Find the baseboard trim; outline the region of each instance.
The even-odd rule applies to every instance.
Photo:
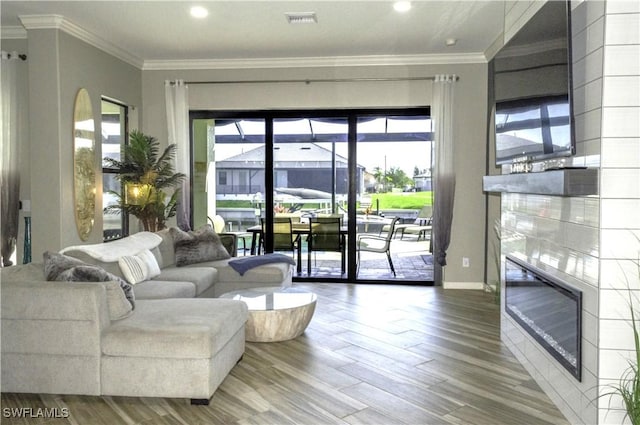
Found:
[[[445,281],[443,284],[443,289],[456,289],[477,290],[484,290],[485,286],[485,282],[449,282]]]

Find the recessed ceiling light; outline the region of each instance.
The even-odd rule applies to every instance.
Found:
[[[317,23],[317,17],[315,12],[297,12],[293,13],[285,13],[287,21],[291,24],[308,24]]]
[[[457,39],[453,38],[449,38],[445,40],[445,44],[448,46],[452,46],[456,44],[457,43]]]
[[[208,16],[208,10],[205,8],[201,6],[194,6],[190,9],[190,13],[192,17],[197,18],[204,18]]]
[[[410,10],[412,6],[410,1],[396,1],[393,6],[396,11],[399,12],[406,12]]]

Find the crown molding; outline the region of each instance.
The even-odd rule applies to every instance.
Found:
[[[503,33],[501,33],[484,52],[484,56],[486,57],[487,61],[487,62],[493,59],[497,54],[504,46],[504,37]]]
[[[500,51],[500,57],[510,57],[525,56],[540,53],[544,53],[552,50],[561,49],[567,49],[567,43],[566,39],[562,38],[561,39],[557,39],[516,46],[506,47]]]
[[[64,20],[64,16],[52,14],[46,15],[39,14],[37,15],[19,15],[18,17],[20,21],[26,30],[37,29],[60,29]]]
[[[60,15],[48,14],[50,15],[20,15],[19,19],[26,30],[41,29],[59,29],[93,46],[142,70],[196,70],[241,69],[294,68],[368,66],[400,66],[423,65],[468,64],[487,63],[487,59],[484,53],[458,54],[404,55],[335,56],[331,57],[264,58],[248,59],[197,59],[175,60],[144,60],[100,37],[76,25]],[[17,35],[28,36],[26,31],[19,31],[17,26],[12,32]]]
[[[143,65],[143,60],[108,41],[101,38],[71,22],[62,16],[58,15],[21,15],[19,18],[24,27],[28,30],[37,29],[58,29],[95,47],[129,64],[141,69]]]
[[[23,27],[19,26],[5,26],[0,29],[0,39],[27,39],[27,31]]]
[[[382,55],[360,56],[316,57],[282,58],[231,59],[202,60],[198,59],[186,60],[145,60],[142,70],[204,70],[227,69],[296,68],[319,67],[375,66],[401,65],[405,66],[414,65],[457,64],[488,63],[485,55],[481,53],[477,54],[468,54],[412,55]]]

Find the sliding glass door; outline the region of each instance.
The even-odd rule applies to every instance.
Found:
[[[296,262],[295,280],[399,281],[424,283],[432,280],[432,268],[430,264],[431,148],[430,122],[427,108],[374,111],[367,110],[313,111],[192,112],[193,171],[192,192],[192,217],[194,228],[209,222],[221,230],[238,234],[239,256],[278,251],[293,257]],[[291,243],[282,243],[282,221],[290,223]]]
[[[432,147],[429,115],[407,115],[374,114],[357,117],[357,162],[364,171],[363,185],[358,200],[357,223],[357,249],[359,259],[358,278],[365,280],[391,280],[396,281],[433,280],[433,265],[430,251],[432,196],[431,187]]]
[[[348,159],[348,121],[346,117],[312,117],[274,118],[273,123],[274,217],[283,217],[291,220],[301,252],[302,266],[298,277],[315,278],[327,277],[346,278],[348,257],[347,240],[347,213],[349,180]],[[336,226],[329,226],[332,218],[338,222]]]
[[[246,119],[230,120],[210,118],[194,118],[192,122],[192,155],[193,159],[192,198],[192,210],[193,224],[196,228],[207,223],[214,225],[217,231],[239,232],[241,255],[250,249],[249,243],[250,235],[245,234],[247,229],[260,223],[265,203],[265,119]]]

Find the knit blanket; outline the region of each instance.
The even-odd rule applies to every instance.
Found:
[[[232,259],[228,263],[231,267],[241,275],[243,275],[249,270],[253,268],[268,264],[277,263],[287,263],[293,265],[297,264],[292,258],[287,255],[276,253],[262,255],[245,257]]]
[[[69,251],[76,250],[81,251],[98,260],[105,262],[113,262],[124,256],[130,256],[135,255],[146,249],[152,249],[158,246],[162,241],[162,237],[152,232],[143,231],[124,238],[106,243],[70,246],[63,249],[59,253],[64,253]]]

